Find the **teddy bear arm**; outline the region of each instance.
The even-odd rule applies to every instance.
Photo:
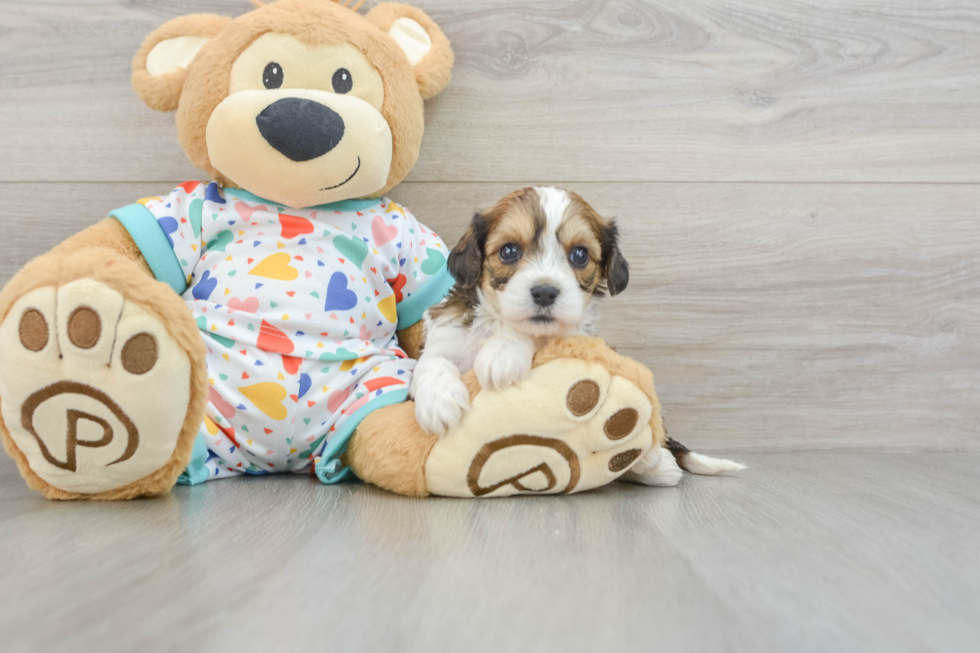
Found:
[[[109,217],[70,237],[52,249],[50,255],[64,256],[89,248],[108,248],[122,255],[126,258],[134,262],[149,275],[153,276],[148,263],[130,234],[117,219]]]

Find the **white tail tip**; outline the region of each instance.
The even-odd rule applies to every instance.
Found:
[[[740,463],[725,459],[714,458],[690,451],[683,458],[683,468],[690,473],[713,476],[733,473],[746,469],[746,466]]]
[[[672,487],[677,485],[682,477],[682,471],[671,452],[658,446],[654,448],[643,457],[623,476],[624,480],[656,487]]]

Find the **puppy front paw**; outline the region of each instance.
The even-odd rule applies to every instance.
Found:
[[[446,359],[439,358],[427,360],[423,358],[416,367],[411,386],[411,390],[415,403],[415,415],[420,426],[426,431],[435,435],[442,436],[460,421],[464,412],[469,408],[469,390],[461,379],[458,368]]]
[[[528,341],[516,340],[491,339],[482,347],[475,360],[474,369],[481,387],[488,388],[503,389],[519,382],[526,378],[530,371],[534,352],[532,343]]]

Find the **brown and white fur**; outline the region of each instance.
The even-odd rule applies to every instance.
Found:
[[[535,187],[512,192],[488,210],[476,214],[462,239],[450,254],[448,265],[457,283],[446,298],[424,314],[424,349],[415,369],[411,387],[418,423],[427,431],[442,436],[458,422],[469,406],[469,393],[460,375],[473,368],[482,388],[502,388],[521,381],[529,373],[534,352],[551,338],[574,335],[592,335],[597,317],[593,298],[621,293],[629,282],[629,267],[619,248],[616,222],[603,218],[576,193],[550,187]],[[638,462],[632,479],[655,485],[674,485],[681,478],[677,463],[695,473],[716,474],[743,468],[739,464],[688,452],[683,446],[669,439],[666,451],[655,460]]]

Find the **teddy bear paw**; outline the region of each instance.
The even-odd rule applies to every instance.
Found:
[[[191,362],[159,320],[106,285],[90,279],[80,279],[58,287],[43,287],[25,294],[13,306],[0,327],[0,393],[3,424],[32,471],[46,483],[66,493],[94,494],[121,488],[163,467],[174,453],[189,405]]]
[[[429,493],[446,496],[497,497],[518,494],[553,494],[577,492],[608,484],[628,471],[654,444],[650,422],[653,410],[650,399],[630,380],[610,373],[602,365],[575,359],[559,359],[534,368],[522,383],[502,390],[482,390],[473,400],[470,409],[449,436],[437,441],[426,462],[426,482]]]

